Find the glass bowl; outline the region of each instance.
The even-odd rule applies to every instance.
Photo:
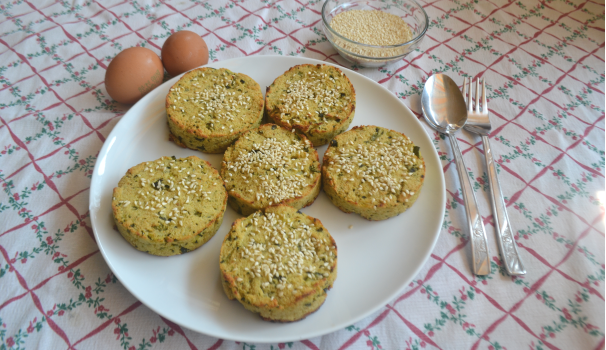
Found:
[[[351,62],[364,67],[380,67],[398,61],[417,48],[425,35],[429,24],[428,16],[422,7],[414,0],[341,0],[326,0],[322,8],[322,19],[324,32],[328,40],[342,57]],[[332,28],[330,24],[333,18],[340,13],[353,10],[378,10],[396,15],[406,22],[410,28],[412,35],[412,40],[396,45],[371,45],[353,41],[345,37]]]

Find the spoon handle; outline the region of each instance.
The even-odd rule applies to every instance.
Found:
[[[525,275],[526,271],[517,251],[516,245],[513,234],[513,229],[510,223],[501,189],[488,138],[487,136],[482,136],[483,145],[488,173],[488,177],[491,191],[491,195],[493,214],[496,224],[496,231],[500,252],[508,274],[511,275]]]
[[[473,271],[475,275],[488,275],[491,271],[486,232],[482,219],[479,213],[476,198],[472,188],[468,173],[460,150],[456,138],[454,134],[449,134],[450,143],[455,157],[456,165],[462,187],[463,197],[470,235],[472,255]]]

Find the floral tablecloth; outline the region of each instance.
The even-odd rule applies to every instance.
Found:
[[[484,1],[429,0],[420,2],[430,18],[429,30],[419,49],[395,64],[375,69],[354,66],[342,59],[328,43],[322,31],[319,0],[145,1],[104,0],[62,1],[0,1],[0,289],[0,349],[464,349],[603,349],[605,344],[605,247],[604,236],[605,168],[604,0]],[[107,135],[130,107],[113,102],[106,92],[104,76],[110,60],[125,47],[144,46],[159,54],[164,41],[172,32],[184,29],[200,34],[209,46],[211,62],[252,55],[291,55],[317,59],[351,68],[385,86],[421,119],[420,94],[428,75],[443,71],[461,84],[464,76],[486,77],[493,131],[490,137],[519,250],[528,273],[518,278],[504,274],[495,240],[481,138],[464,131],[458,135],[490,241],[492,273],[482,278],[470,273],[470,251],[461,191],[449,143],[422,121],[440,156],[446,183],[447,204],[439,241],[424,267],[399,296],[367,317],[333,333],[303,341],[275,344],[254,344],[218,339],[186,329],[151,311],[128,292],[108,268],[96,244],[89,216],[89,192],[94,164]]]

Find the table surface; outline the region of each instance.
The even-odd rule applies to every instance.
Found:
[[[605,269],[604,214],[605,120],[604,0],[504,1],[420,1],[431,20],[427,35],[418,49],[397,63],[376,69],[353,66],[338,55],[321,32],[321,0],[299,1],[101,1],[63,2],[20,0],[0,2],[0,311],[0,349],[72,348],[77,349],[434,349],[604,349],[605,339]],[[374,80],[390,90],[421,120],[420,95],[428,75],[443,71],[460,84],[466,76],[486,77],[493,132],[490,138],[517,244],[528,273],[518,278],[505,275],[496,246],[482,142],[478,136],[465,131],[457,134],[488,233],[492,272],[486,277],[473,276],[470,269],[470,248],[459,181],[449,143],[422,121],[442,160],[447,200],[444,220],[437,245],[420,272],[399,296],[367,317],[333,333],[303,341],[275,344],[251,344],[218,339],[186,329],[151,311],[127,291],[108,268],[96,245],[89,215],[89,190],[96,158],[109,133],[130,107],[114,102],[107,94],[103,79],[110,60],[124,48],[144,45],[159,54],[164,41],[172,32],[184,29],[200,34],[209,46],[211,62],[253,55],[281,55],[313,58],[350,68]]]

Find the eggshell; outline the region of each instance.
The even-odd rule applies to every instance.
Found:
[[[161,51],[162,61],[167,72],[170,76],[175,76],[200,66],[207,64],[209,59],[209,55],[208,48],[204,40],[196,33],[189,31],[180,31],[171,35],[164,43]]]
[[[117,55],[110,63],[106,71],[105,78],[105,84],[107,92],[114,100],[126,104],[133,104],[150,91],[162,83],[164,72],[163,66],[159,57],[152,50],[141,47],[133,47],[124,50]]]

